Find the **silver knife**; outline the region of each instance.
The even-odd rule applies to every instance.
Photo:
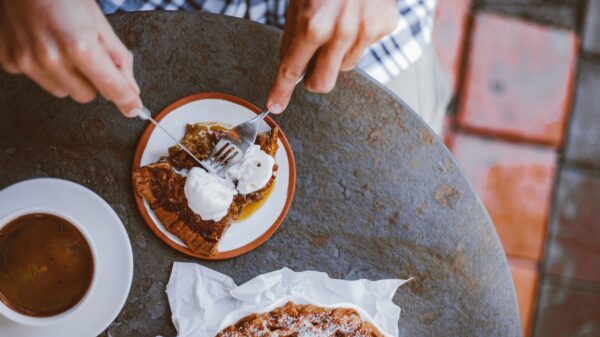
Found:
[[[182,144],[167,130],[163,127],[156,121],[152,117],[151,112],[144,106],[139,110],[138,117],[144,120],[148,120],[161,130],[167,135],[183,150],[190,156],[202,167],[206,169],[202,162],[195,156],[193,155],[191,151]]]

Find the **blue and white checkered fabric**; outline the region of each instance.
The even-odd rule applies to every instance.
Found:
[[[418,60],[422,54],[424,48],[430,43],[433,24],[434,11],[437,0],[397,0],[400,17],[397,27],[394,32],[369,48],[365,53],[358,66],[380,82],[385,83]],[[155,10],[196,10],[245,18],[261,23],[283,28],[288,0],[98,0],[102,10],[107,14],[119,12]]]

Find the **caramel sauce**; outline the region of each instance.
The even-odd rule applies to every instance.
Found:
[[[208,128],[212,131],[228,131],[231,129],[224,126],[216,124],[217,125],[211,125],[207,123],[207,125],[205,125],[210,127]]]
[[[94,269],[93,257],[90,246],[83,235],[74,225],[59,217],[48,214],[37,213],[21,216],[0,229],[0,300],[17,312],[31,316],[44,317],[56,315],[68,310],[79,302],[85,295],[92,281]]]
[[[241,214],[240,215],[235,221],[239,221],[247,219],[251,216],[260,208],[265,204],[268,198],[273,190],[275,185],[275,180],[265,191],[262,199],[258,201],[249,204],[244,207]]]
[[[275,183],[274,181],[265,192],[262,199],[256,202],[250,203],[243,208],[242,212],[239,216],[235,221],[241,221],[247,219],[252,216],[255,212],[265,204],[274,187]],[[207,127],[211,132],[218,131],[228,131],[232,128],[223,125],[217,122],[206,122],[201,124]]]
[[[241,221],[247,219],[252,216],[255,212],[265,204],[274,187],[275,183],[274,181],[265,192],[262,199],[258,201],[249,204],[244,207],[241,214],[235,221]],[[205,127],[206,126],[212,131],[228,131],[232,129],[215,122],[213,123],[205,123]]]

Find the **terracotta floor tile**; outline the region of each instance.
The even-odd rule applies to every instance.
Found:
[[[459,123],[465,128],[496,135],[558,146],[562,143],[564,130],[571,104],[572,84],[574,77],[578,41],[574,32],[528,23],[520,20],[487,13],[480,13],[475,18],[465,74],[465,82],[458,115]]]
[[[549,273],[587,281],[600,283],[600,220],[599,216],[600,196],[600,171],[586,171],[570,168],[561,171],[557,193],[557,200],[551,223],[547,254],[545,264],[545,270]]]
[[[580,27],[579,9],[585,0],[476,0],[476,6],[479,11],[483,10],[509,17],[518,18],[522,18],[527,21],[549,26],[557,27],[569,30],[574,31]]]
[[[434,29],[433,34],[433,42],[437,50],[442,65],[448,76],[454,93],[457,86],[457,80],[460,70],[460,66],[463,49],[463,40],[465,35],[469,12],[471,4],[471,0],[443,0],[438,3],[436,12]]]
[[[549,213],[556,164],[556,156],[553,150],[547,148],[510,143],[496,140],[488,140],[464,134],[456,134],[451,141],[451,149],[478,193],[490,214],[507,253],[512,256],[540,260],[546,235],[546,226]]]
[[[520,314],[524,336],[531,336],[531,325],[535,308],[538,284],[539,279],[538,275],[537,262],[530,260],[509,258],[509,263],[514,283],[520,310]]]
[[[539,297],[537,318],[534,330],[534,336],[539,337],[587,337],[600,336],[600,293],[587,292],[555,287],[548,285],[543,285]]]

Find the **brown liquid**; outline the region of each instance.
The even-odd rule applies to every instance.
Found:
[[[249,204],[244,207],[241,214],[240,215],[235,221],[239,221],[247,219],[266,203],[267,200],[274,188],[275,184],[275,182],[273,182],[265,192],[263,197],[261,200]]]
[[[91,283],[94,269],[92,252],[85,238],[75,226],[60,217],[47,214],[30,214],[15,219],[0,230],[0,300],[17,312],[30,316],[45,317],[55,315],[66,311],[78,303],[86,293]]]
[[[209,129],[212,131],[229,131],[230,129],[225,127],[221,125],[211,125],[210,123],[206,123],[206,126],[209,126]]]

